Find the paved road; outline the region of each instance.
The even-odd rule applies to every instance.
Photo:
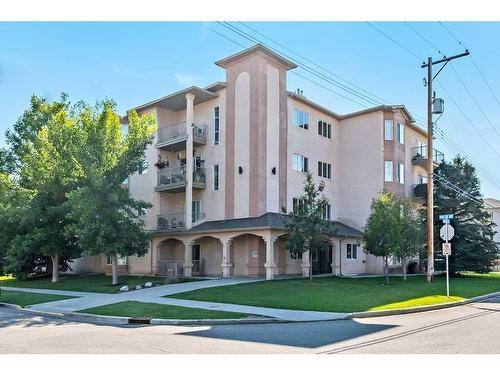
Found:
[[[0,307],[0,353],[323,353],[327,354],[352,353],[500,353],[500,297],[486,302],[443,310],[398,316],[327,322],[295,323],[191,327],[179,326],[148,326],[126,327],[97,325],[80,322],[69,322],[61,319],[41,317],[33,314]]]

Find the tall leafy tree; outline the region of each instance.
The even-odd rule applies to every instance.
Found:
[[[448,163],[442,163],[435,171],[434,213],[435,253],[436,265],[443,265],[443,257],[440,250],[442,241],[438,234],[442,223],[439,219],[439,215],[451,213],[455,216],[451,223],[455,230],[455,237],[451,240],[452,246],[452,253],[449,258],[450,273],[454,274],[464,271],[473,271],[483,273],[492,271],[499,252],[498,248],[493,239],[495,232],[495,224],[491,222],[491,217],[485,209],[480,190],[480,183],[474,167],[467,161],[459,156]]]
[[[59,271],[61,264],[65,270],[70,260],[79,256],[79,250],[73,237],[66,232],[68,208],[66,206],[67,194],[76,187],[76,175],[68,161],[61,157],[57,150],[71,140],[55,137],[54,118],[60,113],[68,110],[67,96],[63,95],[61,101],[49,102],[36,96],[32,97],[30,106],[16,123],[11,131],[7,132],[6,137],[9,148],[7,154],[11,164],[6,168],[14,177],[21,188],[29,190],[32,194],[31,199],[11,217],[17,217],[17,225],[14,238],[12,237],[7,250],[6,269],[17,276],[23,277],[43,269],[48,269],[47,256],[52,260],[52,282],[59,281]]]
[[[389,257],[395,255],[401,246],[401,238],[402,234],[400,228],[401,216],[400,203],[390,194],[386,193],[382,193],[379,197],[372,200],[371,207],[371,211],[364,228],[363,238],[365,251],[375,256],[383,257],[384,265],[384,272],[386,280],[386,284],[389,284],[388,269],[388,265]]]
[[[128,112],[129,123],[127,135],[123,134],[119,116],[115,113],[115,104],[107,100],[92,108],[87,106],[73,117],[69,117],[62,115],[57,117],[62,138],[71,138],[79,140],[79,144],[72,143],[70,147],[59,150],[67,160],[71,160],[75,169],[80,173],[80,187],[69,194],[70,218],[75,221],[68,229],[69,233],[74,233],[82,250],[88,254],[104,254],[112,258],[112,285],[118,284],[117,267],[117,256],[141,255],[147,252],[150,235],[144,228],[142,217],[143,211],[152,206],[149,203],[131,198],[128,191],[121,187],[122,182],[141,168],[146,147],[152,142],[157,125],[153,116],[147,115],[139,117],[135,111]]]
[[[330,230],[329,222],[323,217],[328,200],[323,193],[325,185],[323,180],[316,187],[311,172],[306,172],[303,192],[299,198],[297,206],[289,213],[290,218],[285,224],[285,229],[287,233],[286,240],[286,247],[291,253],[298,254],[308,252],[309,256],[309,277],[312,282],[312,259],[313,253],[317,253],[321,251],[325,251],[329,249],[330,242],[329,238]],[[286,208],[282,210],[286,213]]]
[[[399,217],[400,243],[395,249],[394,255],[401,259],[403,274],[403,279],[407,280],[406,269],[408,259],[417,255],[421,252],[424,247],[425,239],[425,231],[423,215],[414,202],[408,199],[402,198],[394,198],[399,206]]]

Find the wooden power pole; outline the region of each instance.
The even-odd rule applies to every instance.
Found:
[[[432,82],[446,65],[451,60],[469,55],[467,49],[464,53],[434,61],[433,62],[430,56],[427,63],[424,62],[421,67],[423,68],[427,68],[427,87],[428,91],[427,106],[427,122],[428,134],[427,157],[427,174],[428,178],[427,183],[427,282],[433,282],[434,266],[434,219],[433,180],[433,170],[434,166],[433,149],[433,99]],[[432,74],[432,66],[444,63],[444,64],[434,77]]]

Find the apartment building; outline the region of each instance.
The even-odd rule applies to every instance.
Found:
[[[362,229],[369,214],[371,200],[384,190],[406,197],[422,197],[425,192],[427,134],[417,126],[408,110],[402,105],[380,106],[345,115],[340,115],[311,101],[300,93],[287,91],[287,72],[297,66],[264,46],[257,45],[216,62],[217,66],[225,70],[226,80],[203,88],[194,86],[136,107],[139,114],[151,113],[156,117],[159,128],[154,142],[147,150],[145,158],[147,168],[129,178],[129,189],[132,196],[151,202],[154,206],[145,213],[146,226],[154,234],[149,253],[142,257],[130,257],[120,260],[121,272],[135,274],[171,274],[220,276],[224,277],[265,275],[268,280],[281,275],[308,274],[311,266],[318,273],[353,274],[382,272],[382,260],[365,253],[361,243]],[[325,180],[325,193],[331,203],[323,215],[331,223],[332,233],[330,251],[313,255],[312,265],[306,252],[303,256],[290,254],[284,247],[284,224],[287,219],[281,212],[283,206],[289,211],[299,204],[306,170],[313,172],[316,181]],[[82,269],[109,272],[111,266],[104,256],[82,261]],[[439,162],[443,155],[435,150],[435,163]]]

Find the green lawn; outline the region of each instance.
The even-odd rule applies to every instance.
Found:
[[[237,313],[185,307],[150,303],[146,303],[131,301],[126,301],[117,303],[83,310],[77,312],[100,315],[113,316],[138,317],[160,318],[167,319],[234,319],[247,317],[247,315]]]
[[[265,281],[228,286],[202,289],[173,295],[167,297],[174,298],[257,306],[301,310],[344,312],[355,312],[402,308],[456,301],[471,297],[500,291],[500,273],[492,273],[485,275],[470,274],[450,279],[450,298],[446,297],[446,280],[444,276],[437,276],[432,284],[428,284],[424,276],[409,277],[407,281],[403,281],[401,277],[391,277],[391,285],[387,286],[383,285],[384,278],[353,278],[321,277],[315,278],[313,284],[307,279],[296,279]]]
[[[34,293],[24,292],[10,291],[2,290],[0,297],[0,302],[8,303],[18,305],[23,307],[40,303],[48,302],[67,299],[72,298],[67,296],[53,295]]]
[[[43,277],[31,278],[24,280],[18,280],[8,277],[0,277],[0,285],[12,287],[35,288],[77,291],[108,293],[117,293],[122,285],[128,285],[131,289],[139,285],[147,282],[151,282],[156,285],[160,285],[179,282],[198,281],[199,279],[170,278],[149,276],[128,276],[130,275],[119,276],[119,280],[120,284],[116,286],[111,286],[111,276],[103,275],[61,275],[59,283],[52,283],[50,277]]]

